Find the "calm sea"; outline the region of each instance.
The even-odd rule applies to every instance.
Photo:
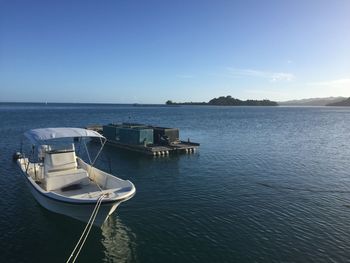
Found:
[[[107,147],[102,155],[111,159],[111,167],[101,159],[97,166],[121,178],[131,180],[137,188],[137,194],[130,200],[122,204],[102,228],[94,228],[79,258],[80,262],[350,262],[350,108],[317,107],[303,108],[268,107],[140,107],[114,105],[34,104],[0,104],[0,187],[1,191],[0,214],[0,262],[65,262],[78,239],[85,225],[67,217],[48,212],[37,203],[28,190],[18,168],[11,160],[12,155],[19,147],[21,135],[27,129],[43,127],[74,126],[82,127],[91,124],[128,121],[180,128],[181,138],[202,143],[197,154],[152,158]]]

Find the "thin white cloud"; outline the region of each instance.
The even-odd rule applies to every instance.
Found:
[[[272,82],[281,81],[291,81],[295,78],[293,74],[289,73],[285,73],[279,72],[281,73],[272,73],[270,77]]]
[[[262,78],[267,79],[272,82],[291,81],[295,79],[295,78],[294,74],[290,73],[282,72],[276,72],[266,71],[251,69],[244,69],[228,68],[229,71],[232,76],[239,77],[249,77]]]

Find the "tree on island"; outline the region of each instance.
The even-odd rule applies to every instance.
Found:
[[[215,99],[210,100],[208,104],[215,105],[242,105],[242,101],[238,99],[232,98],[233,97],[229,95],[225,97],[223,96],[222,96],[218,98],[213,98]]]

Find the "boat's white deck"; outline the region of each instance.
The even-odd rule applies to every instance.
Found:
[[[87,185],[80,185],[79,184],[80,188],[69,190],[62,191],[62,189],[59,189],[53,190],[51,191],[57,194],[72,198],[96,198],[100,196],[101,192],[97,185],[93,182],[89,182],[91,183]]]

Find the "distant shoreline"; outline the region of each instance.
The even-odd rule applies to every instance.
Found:
[[[216,98],[211,99],[209,102],[180,102],[180,103],[169,100],[166,103],[166,105],[184,105],[203,106],[278,106],[278,103],[274,101],[266,100],[268,99],[262,100],[241,100],[231,97],[233,96],[228,95],[227,97],[223,96]]]

